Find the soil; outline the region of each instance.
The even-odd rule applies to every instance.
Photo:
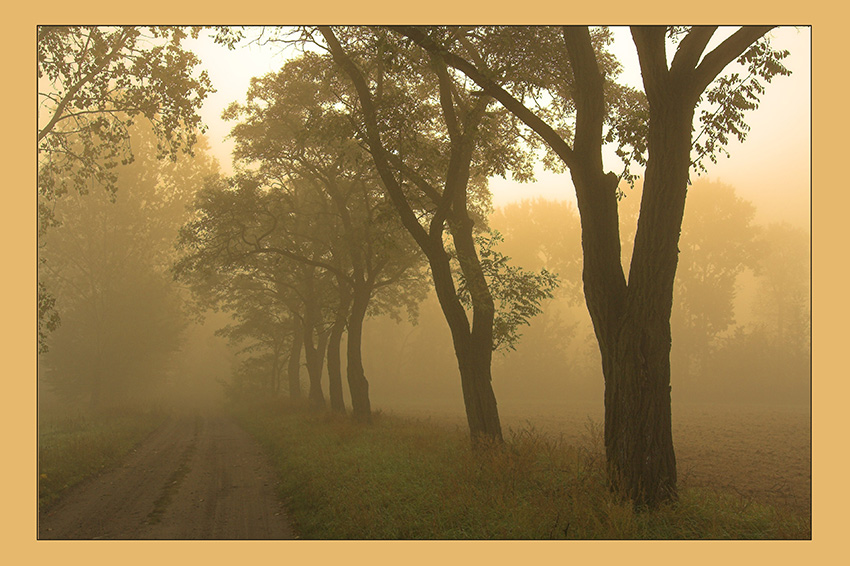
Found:
[[[221,413],[208,413],[191,416],[173,416],[130,453],[122,465],[75,486],[55,505],[40,513],[38,527],[39,539],[227,539],[295,539],[282,504],[277,495],[275,475],[260,446],[229,417]]]

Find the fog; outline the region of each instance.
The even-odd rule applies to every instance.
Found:
[[[208,176],[231,170],[229,150],[234,140],[223,141],[224,132],[217,116],[248,75],[272,72],[289,53],[255,44],[245,52],[229,52],[201,37],[191,45],[217,73],[230,72],[234,80],[203,111],[215,125],[213,141],[203,137],[193,157],[182,153],[176,163],[156,159],[152,135],[141,122],[133,131],[136,162],[117,168],[119,179],[115,196],[94,187],[88,194],[69,194],[50,203],[57,225],[47,230],[39,243],[39,283],[49,290],[62,321],[46,338],[46,352],[38,357],[39,401],[92,405],[141,401],[174,406],[213,402],[241,389],[262,388],[258,373],[282,372],[292,330],[280,329],[281,343],[273,346],[254,335],[228,340],[220,332],[226,325],[243,324],[232,296],[213,296],[220,272],[209,272],[190,283],[176,280],[173,267],[187,251],[175,248],[179,231],[199,215],[196,199]],[[746,147],[747,166],[742,157],[692,180],[683,224],[672,319],[672,388],[674,404],[698,402],[808,406],[810,400],[810,236],[808,232],[809,188],[804,185],[807,157],[790,163],[791,149],[781,149],[788,163],[763,163],[750,157],[769,154],[759,130],[771,108],[805,108],[805,101],[779,103],[767,93],[764,113],[754,123],[753,147],[737,144],[732,155]],[[601,408],[603,385],[599,351],[583,296],[579,218],[564,175],[552,176],[536,166],[537,184],[526,185],[491,176],[489,196],[479,183],[479,231],[487,226],[505,236],[498,249],[513,265],[535,273],[543,268],[559,276],[559,288],[539,305],[542,312],[519,324],[516,347],[496,350],[492,365],[493,385],[500,407],[585,403]],[[402,300],[374,293],[374,299],[395,305],[391,308],[372,305],[363,325],[362,362],[373,406],[385,410],[407,407],[463,409],[457,363],[449,330],[426,271],[420,265],[410,278],[418,289]],[[620,211],[624,269],[628,268],[641,187],[624,186]],[[807,33],[779,30],[777,42],[806,47]],[[798,86],[808,82],[809,69],[795,69],[793,96],[801,96]],[[305,392],[309,386],[304,353],[299,373]],[[328,393],[328,367],[323,363],[323,395]],[[401,226],[384,227],[405,241]],[[408,303],[418,303],[416,317],[407,314]],[[276,376],[275,395],[287,395]],[[795,52],[791,61],[800,66],[806,58]],[[347,336],[344,332],[340,348],[345,352]],[[319,325],[332,324],[326,313]],[[488,214],[488,200],[497,206]],[[351,403],[347,385],[342,394]],[[341,357],[343,376],[348,361]]]
[[[49,339],[49,351],[38,359],[40,400],[95,404],[97,395],[107,395],[117,402],[141,399],[171,407],[194,407],[224,400],[224,385],[246,380],[237,370],[254,352],[214,334],[231,321],[230,314],[191,311],[188,293],[172,279],[158,254],[173,257],[172,245],[181,217],[178,212],[159,237],[138,238],[141,208],[162,210],[148,201],[143,208],[131,206],[131,198],[142,197],[139,190],[119,193],[114,204],[106,196],[89,195],[61,202],[56,211],[65,223],[48,234],[42,252],[52,266],[40,279],[58,290],[57,304],[64,319]],[[739,197],[731,186],[700,179],[691,189],[683,229],[673,315],[672,382],[673,402],[807,406],[810,402],[810,318],[809,233],[788,223],[759,224],[755,206]],[[534,271],[544,267],[560,275],[560,287],[527,326],[522,326],[515,350],[498,350],[493,357],[493,384],[500,406],[511,413],[551,411],[563,404],[579,403],[601,411],[603,384],[599,353],[582,295],[580,240],[577,211],[567,202],[538,199],[514,203],[493,211],[488,224],[506,237],[500,248],[515,264]],[[433,291],[429,291],[413,319],[405,312],[367,317],[364,325],[363,358],[373,406],[384,411],[431,410],[462,414],[463,404],[451,336]],[[640,186],[621,201],[623,244],[629,244]],[[302,358],[301,379],[305,391],[308,385]],[[84,262],[95,257],[101,273]],[[102,371],[99,386],[90,376]],[[327,367],[322,375],[327,393]],[[116,265],[104,260],[117,255]]]

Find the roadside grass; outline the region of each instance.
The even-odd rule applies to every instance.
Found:
[[[628,504],[620,502],[606,488],[600,426],[589,423],[582,443],[577,447],[538,432],[532,427],[508,431],[503,447],[472,451],[466,433],[422,420],[376,414],[371,425],[359,425],[345,417],[312,413],[307,408],[282,402],[234,406],[235,416],[267,449],[280,475],[280,488],[296,532],[304,539],[810,539],[811,527],[809,518],[712,490],[682,489],[679,502],[651,512],[637,512]]]
[[[119,463],[128,452],[164,421],[165,414],[159,411],[147,411],[135,409],[124,409],[99,412],[88,412],[65,410],[39,416],[38,443],[38,503],[40,512],[55,503],[62,493],[72,486]]]

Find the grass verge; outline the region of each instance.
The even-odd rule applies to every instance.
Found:
[[[509,431],[503,448],[472,451],[465,431],[453,431],[432,423],[379,414],[368,427],[331,414],[313,414],[301,408],[279,403],[234,407],[237,418],[268,450],[280,475],[281,491],[296,531],[304,539],[789,539],[811,539],[810,520],[787,511],[742,500],[739,496],[707,490],[683,489],[678,503],[652,512],[635,512],[630,505],[618,502],[606,489],[599,426],[590,426],[582,446],[572,446],[531,429]]]
[[[119,463],[128,452],[156,428],[165,418],[164,413],[151,411],[112,411],[99,413],[68,413],[40,416],[38,436],[38,502],[40,511],[49,507],[70,487]]]

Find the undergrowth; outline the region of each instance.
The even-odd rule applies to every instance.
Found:
[[[507,431],[504,446],[473,451],[464,430],[453,431],[430,422],[377,414],[370,425],[360,425],[345,417],[312,413],[304,408],[277,402],[233,408],[241,423],[266,447],[280,475],[281,493],[300,538],[311,539],[811,539],[809,519],[711,490],[682,489],[679,502],[650,512],[636,512],[630,504],[618,501],[606,487],[600,426],[589,423],[584,441],[577,447],[538,432],[533,427]]]

